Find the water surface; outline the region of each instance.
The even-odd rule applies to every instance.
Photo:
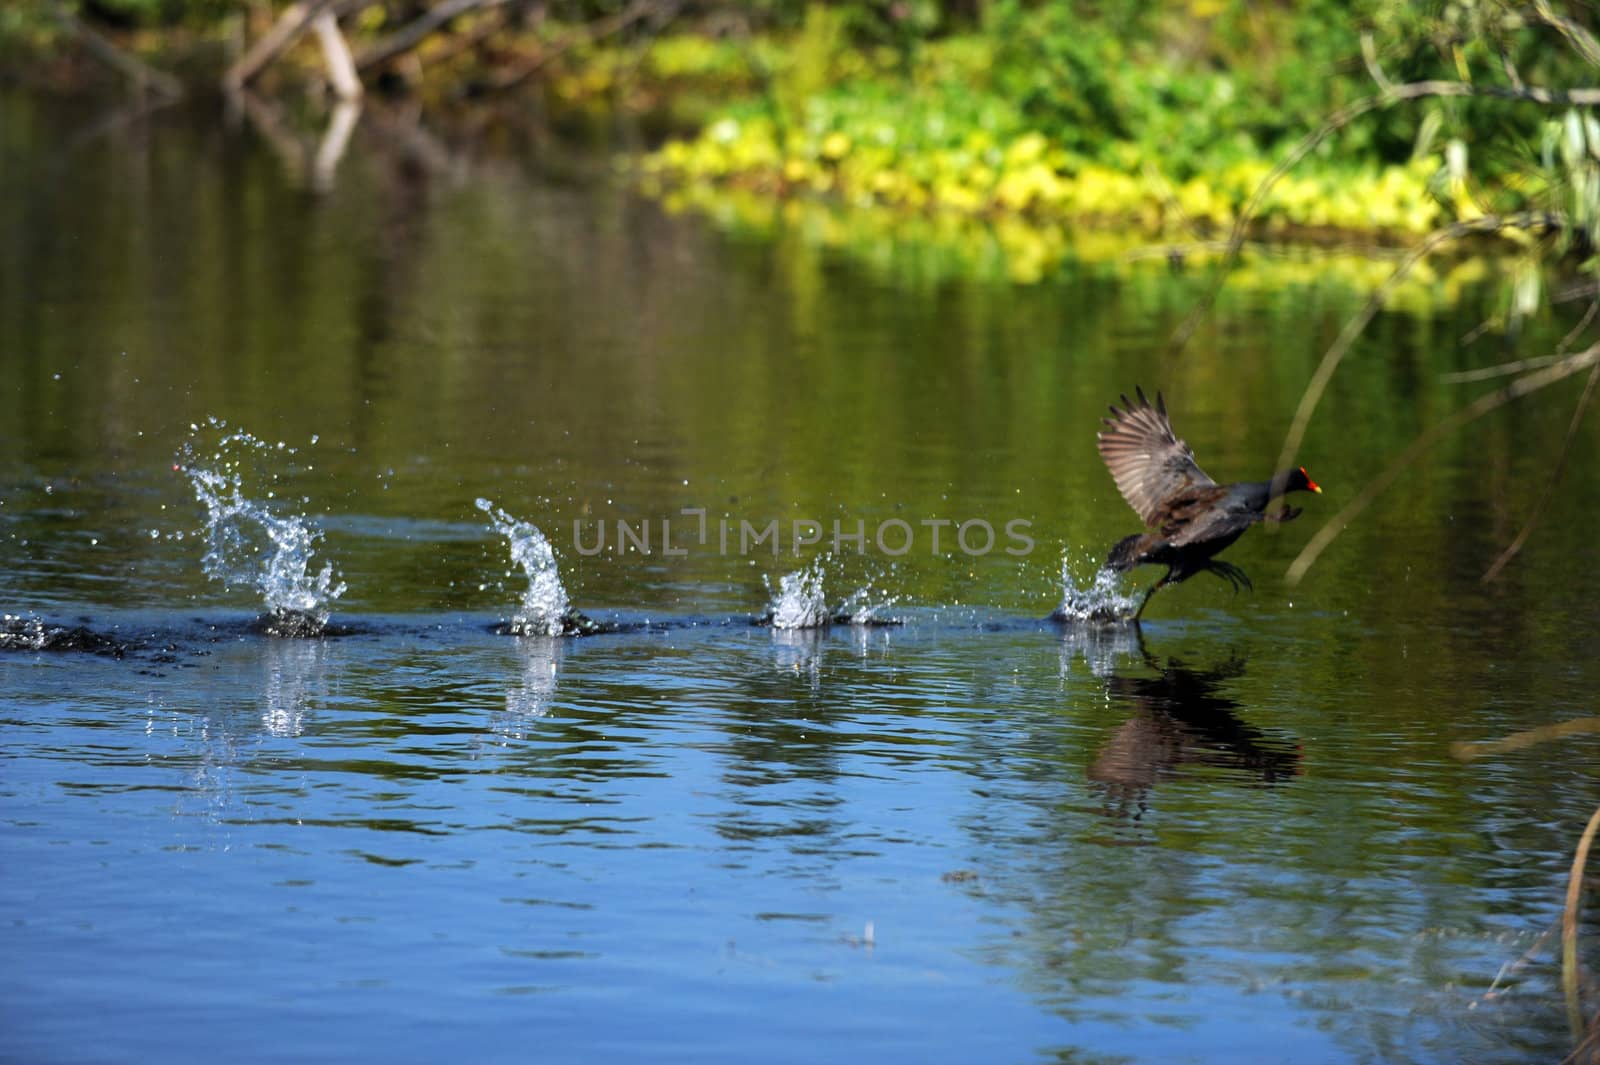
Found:
[[[1504,358],[1495,340],[1460,343],[1494,308],[1493,279],[1378,319],[1331,387],[1300,457],[1326,489],[1297,524],[1244,538],[1227,556],[1256,579],[1252,596],[1202,576],[1154,601],[1142,633],[1055,626],[1063,553],[1078,581],[1134,521],[1093,451],[1098,414],[1122,391],[1160,386],[1202,465],[1219,480],[1266,476],[1311,368],[1363,294],[1295,263],[1232,290],[1180,361],[1162,347],[1205,281],[1165,266],[1073,267],[1032,288],[954,279],[848,257],[793,229],[757,239],[505,153],[430,177],[364,129],[328,195],[299,188],[253,134],[186,112],[106,128],[93,110],[6,97],[0,111],[0,611],[101,633],[122,651],[0,653],[0,914],[0,1057],[34,1061],[510,1060],[1234,1062],[1266,1046],[1277,1062],[1559,1060],[1565,1028],[1550,951],[1495,981],[1557,919],[1571,849],[1597,794],[1592,739],[1460,765],[1448,745],[1593,712],[1600,612],[1590,528],[1600,487],[1591,422],[1540,532],[1497,584],[1478,580],[1540,493],[1580,386],[1559,387],[1446,443],[1364,516],[1292,590],[1279,576],[1308,536],[1417,433],[1477,393],[1440,375]],[[331,608],[340,637],[282,641],[253,631],[260,594],[206,577],[203,509],[177,464],[212,417],[269,444],[250,471],[252,498],[324,532],[314,550],[349,587]],[[818,549],[726,553],[691,536],[690,509],[717,519],[866,525],[868,542],[817,563],[832,606],[865,585],[902,625],[791,631],[749,624]],[[545,530],[575,607],[632,631],[578,639],[496,636],[526,589],[476,499]],[[1031,552],[878,551],[870,531],[889,521],[1027,521]],[[578,552],[572,526],[666,521],[686,553]],[[1577,319],[1559,312],[1522,343],[1548,350]]]

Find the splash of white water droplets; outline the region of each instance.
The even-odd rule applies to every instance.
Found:
[[[191,424],[191,436],[183,451],[181,468],[189,479],[197,500],[206,507],[204,570],[208,577],[231,587],[249,587],[259,590],[268,613],[279,623],[280,631],[310,634],[320,632],[326,624],[331,606],[348,588],[328,562],[313,571],[314,546],[323,538],[320,530],[311,527],[303,514],[277,514],[268,504],[246,496],[246,476],[263,476],[269,485],[278,481],[278,473],[259,474],[263,457],[270,453],[275,464],[296,453],[282,443],[270,445],[243,431],[228,432],[224,421],[211,417],[204,428]],[[222,434],[213,448],[201,448],[201,437]],[[268,488],[263,493],[267,499],[275,498],[277,490]]]
[[[489,516],[493,529],[507,539],[512,562],[526,574],[529,584],[508,628],[515,635],[538,636],[560,636],[566,631],[571,611],[570,600],[560,578],[553,549],[541,531],[531,523],[517,519],[485,498],[477,498],[476,507]]]

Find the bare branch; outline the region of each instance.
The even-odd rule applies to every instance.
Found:
[[[175,77],[151,66],[92,29],[60,3],[56,2],[50,7],[54,16],[66,30],[77,38],[94,58],[124,76],[141,91],[147,87],[170,99],[177,99],[183,95],[182,83]]]
[[[1448,373],[1441,375],[1441,383],[1467,383],[1499,377],[1508,376],[1543,367],[1559,361],[1561,355],[1550,355],[1530,358],[1472,370]]]
[[[1394,84],[1383,71],[1377,55],[1373,36],[1370,31],[1364,31],[1360,37],[1361,53],[1369,75],[1384,93],[1393,91]]]
[[[619,32],[657,11],[658,7],[667,10],[675,10],[678,5],[670,0],[635,0],[627,8],[571,31],[526,61],[499,75],[491,82],[491,88],[503,91],[520,85],[551,61],[573,49]]]
[[[382,38],[366,49],[356,59],[355,64],[358,69],[364,71],[414,49],[433,32],[450,21],[472,10],[503,6],[511,0],[445,0],[405,26]]]
[[[1596,316],[1600,311],[1600,296],[1591,301],[1580,321],[1566,334],[1558,345],[1556,351],[1556,356],[1565,356],[1575,341],[1587,328],[1594,320]]]
[[[323,11],[332,5],[333,0],[302,0],[287,7],[271,29],[262,37],[236,62],[223,75],[223,88],[230,92],[237,92],[300,38]]]
[[[1461,337],[1459,341],[1460,346],[1465,347],[1475,343],[1504,320],[1503,316],[1499,314],[1494,314],[1484,320]],[[1446,374],[1441,377],[1447,380],[1460,375]],[[1492,373],[1487,376],[1494,376]]]
[[[364,92],[347,43],[338,26],[337,19],[331,11],[324,10],[312,21],[312,28],[318,39],[328,71],[329,82],[336,96],[343,101],[358,100]]]
[[[1530,358],[1478,369],[1441,374],[1442,383],[1464,383],[1510,375],[1551,364],[1566,355],[1581,334],[1592,324],[1600,310],[1600,297],[1593,292],[1583,293],[1593,297],[1582,318],[1562,339],[1553,355]],[[1495,320],[1491,318],[1462,340],[1463,344],[1470,343],[1480,331],[1491,327]],[[1561,302],[1561,296],[1552,297],[1551,303]]]
[[[1556,464],[1541,496],[1520,532],[1483,575],[1481,583],[1491,583],[1505,566],[1523,547],[1551,500],[1569,459],[1585,414],[1600,381],[1600,363],[1590,373],[1576,408]]]
[[[1320,528],[1293,562],[1286,573],[1286,581],[1291,585],[1297,584],[1326,547],[1379,495],[1408,467],[1442,439],[1463,426],[1520,397],[1600,363],[1600,343],[1549,367],[1522,377],[1493,392],[1487,394],[1425,431],[1393,462],[1336,515]]]
[[[1524,89],[1524,84],[1512,58],[1508,53],[1502,50],[1500,54],[1503,69],[1511,86],[1516,89]]]

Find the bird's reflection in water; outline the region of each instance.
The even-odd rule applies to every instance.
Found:
[[[1198,765],[1230,770],[1249,781],[1271,784],[1298,774],[1301,754],[1291,742],[1275,739],[1246,723],[1234,711],[1241,705],[1220,691],[1225,682],[1244,673],[1244,659],[1236,657],[1211,670],[1195,670],[1170,657],[1165,665],[1143,648],[1139,646],[1145,663],[1156,675],[1111,675],[1106,678],[1107,692],[1114,704],[1134,707],[1134,714],[1114,731],[1088,768],[1086,776],[1103,790],[1106,814],[1138,821],[1146,812],[1149,791],[1158,781],[1172,777],[1184,766]]]

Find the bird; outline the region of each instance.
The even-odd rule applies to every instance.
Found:
[[[1113,404],[1097,435],[1098,450],[1120,492],[1148,528],[1146,532],[1123,537],[1110,551],[1103,568],[1121,573],[1143,564],[1165,564],[1169,570],[1146,594],[1132,620],[1137,623],[1154,592],[1167,585],[1179,583],[1200,572],[1210,571],[1237,589],[1254,587],[1242,569],[1214,558],[1257,522],[1288,522],[1299,516],[1302,509],[1287,505],[1271,513],[1267,508],[1274,498],[1296,491],[1323,492],[1303,466],[1284,471],[1265,481],[1218,484],[1196,464],[1192,448],[1174,433],[1160,391],[1153,406],[1140,388],[1134,401],[1122,394],[1122,410]]]

